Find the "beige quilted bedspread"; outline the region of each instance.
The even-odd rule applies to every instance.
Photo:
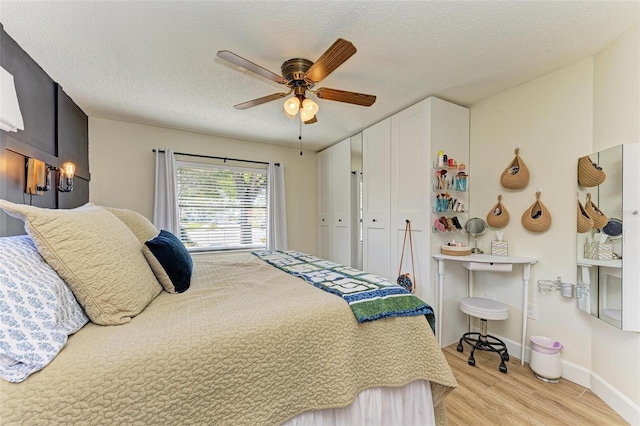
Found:
[[[163,293],[130,323],[113,327],[89,324],[69,339],[68,343],[50,365],[21,383],[0,382],[0,424],[181,425],[250,425],[279,424],[306,410],[348,405],[359,391],[372,387],[402,386],[416,379],[430,379],[439,423],[445,421],[443,399],[457,384],[424,317],[393,318],[362,324],[356,322],[349,308],[340,298],[318,289],[263,262],[248,252],[212,255],[194,255],[195,271],[192,287],[182,295]]]

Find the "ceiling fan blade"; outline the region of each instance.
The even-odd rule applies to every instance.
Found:
[[[266,78],[281,84],[285,84],[286,80],[281,76],[270,71],[227,50],[223,50],[216,53],[218,57],[232,63],[255,73]]]
[[[239,104],[235,105],[234,104],[234,108],[242,110],[250,108],[258,105],[285,97],[288,93],[276,93],[263,97],[259,98]]]
[[[304,122],[306,124],[312,124],[317,122],[318,120],[317,121],[317,116],[314,115],[312,118]]]
[[[376,100],[376,96],[372,95],[340,90],[327,88],[321,88],[316,91],[318,98],[359,105],[364,106],[371,106]]]
[[[351,42],[350,42],[340,38],[306,71],[305,78],[308,80],[317,83],[322,80],[353,55],[357,51]]]

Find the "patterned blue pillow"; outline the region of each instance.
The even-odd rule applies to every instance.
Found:
[[[42,369],[55,358],[67,341],[68,335],[75,333],[88,322],[88,318],[65,283],[49,265],[40,256],[32,240],[27,236],[0,238],[0,377],[10,382],[19,382],[24,380],[31,374]]]

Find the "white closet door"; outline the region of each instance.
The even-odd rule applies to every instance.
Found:
[[[430,103],[423,101],[392,116],[391,127],[391,254],[392,263],[391,267],[397,271],[400,264],[406,221],[411,221],[414,264],[413,266],[407,240],[402,272],[415,272],[414,280],[418,283],[418,295],[422,294],[424,287],[428,287],[430,258],[429,247],[430,228],[426,222],[429,211],[430,190],[429,185],[431,168],[429,166],[430,157],[428,144]]]
[[[325,259],[332,259],[332,227],[333,213],[332,180],[332,173],[331,148],[317,153],[318,187],[318,256]]]
[[[388,118],[363,131],[363,270],[390,279],[395,279],[394,274],[391,270],[390,253],[390,234],[389,230],[390,208],[390,167],[391,133],[391,119]]]
[[[349,138],[330,148],[332,160],[332,183],[333,205],[333,221],[332,234],[333,256],[331,260],[344,265],[351,266],[351,168],[351,143]]]

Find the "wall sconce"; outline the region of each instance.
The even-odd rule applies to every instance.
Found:
[[[43,195],[43,193],[51,189],[51,168],[47,167],[45,163],[39,160],[28,157],[26,165],[26,186],[25,193],[32,195]]]
[[[17,130],[24,130],[24,124],[17,96],[13,75],[8,72],[2,67],[0,67],[0,129],[7,131],[17,132]]]
[[[62,192],[69,192],[73,191],[73,179],[75,172],[76,167],[74,163],[68,162],[64,162],[62,169],[59,170],[59,175],[58,190]]]
[[[32,195],[43,195],[43,193],[50,190],[52,186],[52,171],[58,171],[59,175],[57,189],[61,192],[71,192],[73,189],[73,178],[75,174],[75,164],[70,162],[64,163],[61,169],[52,166],[48,166],[43,162],[39,160],[31,158],[27,158],[26,163],[26,184],[25,193]]]

